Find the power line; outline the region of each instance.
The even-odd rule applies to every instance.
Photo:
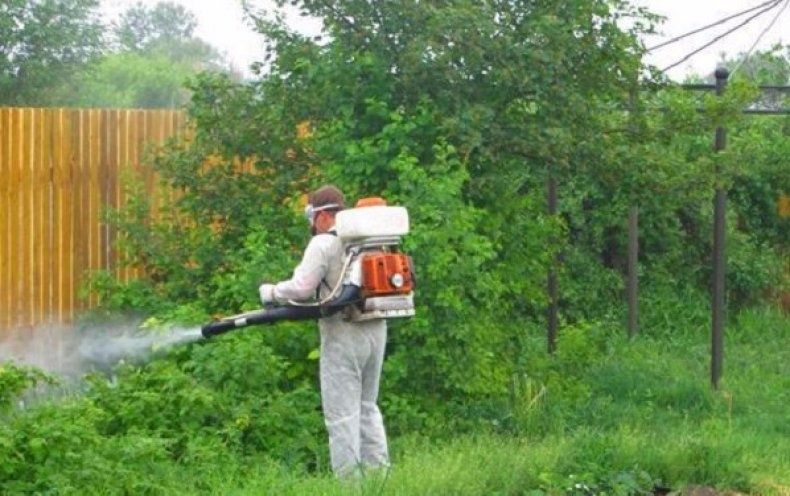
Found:
[[[676,62],[662,69],[661,72],[665,72],[679,65],[698,53],[707,48],[728,35],[746,25],[758,17],[774,8],[780,4],[781,0],[775,0],[771,5],[761,10],[734,27],[726,31],[700,47],[694,50]]]
[[[782,0],[769,0],[748,9],[718,20],[714,22],[678,36],[654,46],[647,48],[647,52],[649,52],[676,42],[687,37],[701,32],[724,23],[728,21],[764,7],[770,4],[778,3]]]
[[[762,31],[758,36],[745,55],[741,59],[733,69],[730,73],[730,77],[747,62],[753,51],[762,38],[773,26],[782,14],[787,8],[790,4],[790,0],[786,0],[783,7],[780,9],[771,21]]]

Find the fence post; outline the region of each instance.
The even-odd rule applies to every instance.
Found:
[[[726,267],[725,238],[725,215],[727,194],[723,184],[722,175],[721,159],[717,155],[715,169],[716,185],[714,204],[714,234],[713,257],[712,298],[711,370],[711,381],[713,389],[718,389],[723,363],[723,341],[725,310],[725,275]],[[720,67],[715,70],[716,93],[720,98],[726,87],[729,74],[726,68]],[[716,130],[714,147],[716,155],[726,147],[726,131],[723,126],[718,126]]]

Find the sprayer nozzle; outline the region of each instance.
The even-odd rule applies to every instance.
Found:
[[[227,332],[235,328],[236,326],[234,320],[220,320],[204,325],[201,329],[201,333],[204,338],[209,338],[213,336]]]

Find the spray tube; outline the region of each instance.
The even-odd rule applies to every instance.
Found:
[[[360,287],[353,285],[344,285],[338,296],[322,305],[312,306],[298,306],[294,305],[274,306],[233,316],[223,318],[202,326],[201,333],[205,339],[237,329],[253,325],[271,324],[281,321],[313,320],[333,315],[348,306],[360,301]]]

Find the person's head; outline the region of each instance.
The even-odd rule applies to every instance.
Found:
[[[344,197],[342,192],[336,187],[332,185],[326,185],[319,188],[308,195],[308,205],[305,211],[306,215],[311,226],[311,231],[314,235],[325,233],[334,226],[336,213],[344,208]]]

